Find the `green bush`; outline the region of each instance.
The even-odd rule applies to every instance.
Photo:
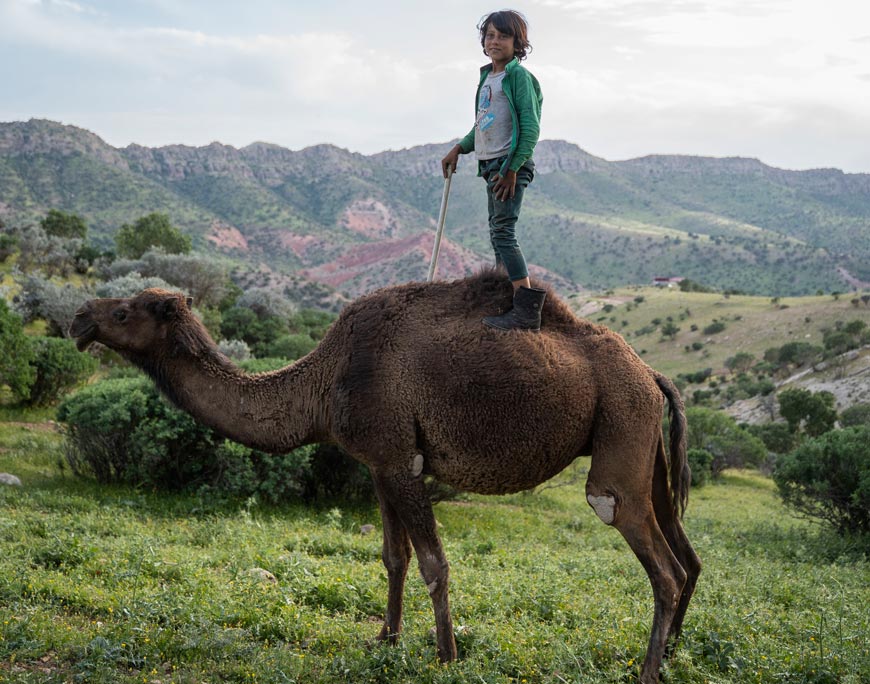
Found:
[[[721,321],[715,320],[703,329],[703,333],[706,335],[716,334],[725,330],[727,325]]]
[[[870,425],[870,403],[859,403],[845,409],[840,413],[840,423],[842,427],[860,426],[865,425]]]
[[[765,424],[749,425],[744,428],[760,439],[768,450],[776,454],[784,454],[789,452],[796,444],[797,440],[796,436],[785,423],[763,423]]]
[[[361,477],[336,480],[337,465],[326,469],[332,480],[320,483],[322,464],[314,465],[315,456],[322,447],[307,446],[285,454],[267,454],[224,439],[163,399],[149,379],[140,376],[114,378],[94,384],[65,399],[58,408],[58,420],[65,425],[67,461],[75,474],[94,477],[101,483],[116,482],[159,489],[200,491],[238,497],[258,496],[262,500],[273,503],[299,498],[313,498],[319,496],[340,497],[347,500],[357,497],[372,498],[371,481],[361,484],[362,468],[343,454],[344,469],[352,469]],[[270,360],[261,370],[284,364],[283,360]]]
[[[784,502],[802,514],[830,522],[841,533],[847,532],[870,533],[870,449],[866,448],[870,440],[870,427],[863,426],[831,431],[815,439],[808,439],[792,452],[778,459],[773,476]]]
[[[243,340],[257,357],[275,356],[271,349],[271,345],[283,335],[287,334],[287,322],[276,316],[268,315],[261,317],[250,308],[235,306],[223,312],[220,330],[222,336],[226,339],[236,339]]]
[[[309,335],[303,334],[295,334],[291,335],[282,335],[269,344],[261,345],[260,351],[267,356],[282,357],[293,360],[299,359],[307,354],[315,348],[317,344]]]
[[[725,397],[726,401],[731,402],[760,395],[767,396],[775,391],[775,385],[773,381],[768,378],[763,378],[755,379],[747,373],[740,373],[732,384],[729,385],[725,391]]]
[[[691,472],[691,487],[701,487],[709,483],[713,476],[712,469],[712,465],[714,458],[710,452],[704,449],[692,448],[687,450],[687,457]]]
[[[713,477],[718,477],[725,468],[760,467],[767,457],[767,451],[761,440],[739,426],[733,418],[723,412],[701,407],[689,407],[686,412],[688,428],[688,448],[707,450],[712,455],[711,470]]]
[[[0,263],[4,263],[15,251],[19,242],[15,236],[5,233],[0,233]]]
[[[20,317],[9,309],[5,299],[0,296],[0,350],[0,385],[7,385],[14,396],[21,400],[26,400],[30,394],[30,389],[36,377],[35,370],[31,364],[34,354],[29,340],[23,329],[23,323]]]
[[[811,437],[817,437],[834,428],[837,418],[834,395],[827,391],[813,392],[803,388],[794,388],[781,391],[777,397],[780,407],[780,413],[786,420],[791,431],[795,433],[802,430]]]
[[[40,337],[32,340],[34,357],[31,363],[35,370],[35,378],[26,403],[36,406],[43,406],[56,402],[63,394],[88,378],[98,369],[99,362],[91,356],[78,352],[72,340],[58,338]]]

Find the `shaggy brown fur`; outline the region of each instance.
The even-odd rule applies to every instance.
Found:
[[[227,437],[259,449],[283,452],[310,442],[333,442],[370,468],[376,486],[384,525],[383,559],[389,578],[388,605],[380,638],[395,641],[401,629],[403,588],[413,546],[435,610],[439,657],[446,661],[457,657],[448,601],[448,566],[421,478],[425,473],[464,491],[501,494],[534,487],[562,470],[581,454],[593,455],[586,491],[601,518],[621,532],[649,574],[655,597],[653,628],[640,680],[655,682],[670,639],[676,639],[701,566],[679,522],[688,494],[684,417],[681,399],[671,382],[648,367],[616,333],[578,318],[552,292],[545,302],[541,333],[495,331],[480,324],[483,316],[511,306],[512,290],[502,274],[488,272],[466,280],[404,285],[381,290],[349,304],[313,353],[282,370],[247,376],[221,355],[180,294],[150,289],[131,299],[93,299],[79,310],[71,330],[81,349],[96,340],[117,351],[148,372],[177,405]],[[665,398],[670,406],[670,460],[666,456],[661,421]]]

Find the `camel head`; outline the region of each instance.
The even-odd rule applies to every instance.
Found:
[[[202,335],[205,331],[192,313],[190,307],[192,300],[180,293],[151,288],[129,298],[102,298],[89,300],[77,311],[69,330],[70,337],[74,338],[78,349],[83,352],[92,342],[98,342],[121,354],[139,357],[148,357],[177,347],[190,334],[183,334],[192,328]]]

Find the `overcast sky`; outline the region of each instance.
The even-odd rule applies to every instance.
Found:
[[[365,154],[454,139],[470,130],[477,70],[484,61],[475,26],[484,13],[502,6],[475,0],[106,0],[0,0],[0,121],[46,118],[90,129],[114,146],[225,143],[240,147],[259,140],[295,149],[328,142]],[[541,138],[567,140],[607,160],[666,153],[755,157],[774,166],[796,169],[835,167],[852,172],[870,172],[870,0],[525,0],[513,6],[527,15],[534,50],[525,65],[540,79],[545,97]]]

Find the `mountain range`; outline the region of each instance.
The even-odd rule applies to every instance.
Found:
[[[108,248],[118,227],[154,210],[168,214],[173,223],[192,236],[196,249],[231,259],[252,279],[322,285],[352,297],[386,284],[425,279],[443,187],[439,160],[453,143],[431,144],[371,155],[357,154],[326,144],[295,151],[261,141],[239,149],[216,142],[206,146],[113,147],[88,130],[45,120],[0,123],[0,217],[8,226],[38,220],[51,208],[77,213],[87,220],[92,241]],[[684,277],[715,288],[769,296],[787,296],[870,287],[870,174],[847,174],[835,169],[796,171],[773,168],[753,159],[654,155],[625,161],[606,161],[568,142],[546,140],[535,148],[536,178],[526,195],[520,227],[521,241],[533,273],[565,292],[647,283],[659,276]],[[437,275],[443,278],[459,277],[491,262],[483,186],[471,157],[463,157],[453,180]]]

